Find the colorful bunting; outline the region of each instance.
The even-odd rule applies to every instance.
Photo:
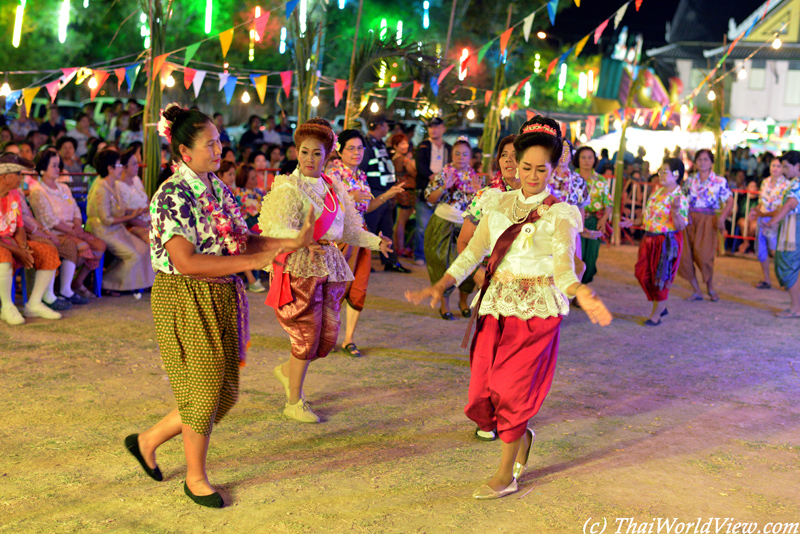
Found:
[[[41,88],[42,87],[35,87],[31,88],[23,89],[22,93],[23,97],[23,101],[26,111],[28,117],[30,117],[30,111],[33,100]]]
[[[335,107],[338,107],[339,103],[343,96],[344,91],[347,85],[347,80],[341,79],[336,79],[334,83],[334,89]],[[414,82],[416,88],[416,82]]]
[[[529,80],[532,76],[533,75],[529,75],[520,82],[519,83],[517,88],[515,92],[514,93],[515,96],[519,94],[519,92]]]
[[[577,7],[580,7],[580,0],[575,0],[575,3]]]
[[[607,114],[603,116],[603,130],[604,134],[609,132],[609,118],[610,118],[608,114]]]
[[[222,91],[226,84],[229,77],[230,77],[230,73],[224,72],[219,74],[218,73],[219,79],[218,91]]]
[[[391,83],[389,88],[387,92],[387,101],[386,105],[387,109],[389,108],[397,96],[401,87],[402,83]]]
[[[643,2],[643,0],[635,0],[635,8],[637,12],[638,12]]]
[[[492,90],[487,90],[485,96],[485,105],[488,107],[490,103],[493,92]]]
[[[423,85],[422,83],[415,80],[414,82],[413,80],[413,86],[412,99],[416,98]]]
[[[603,22],[595,29],[594,34],[594,43],[597,44],[599,40],[600,37],[607,26],[609,22],[609,19],[607,19]]]
[[[292,77],[293,71],[284,71],[280,73],[281,80],[283,89],[288,99],[290,94],[292,83]]]
[[[184,71],[184,85],[187,90],[189,89],[197,72],[196,70],[185,66]]]
[[[701,117],[700,113],[695,113],[693,116],[689,126],[692,130],[694,128]]]
[[[722,117],[720,121],[720,126],[721,130],[725,130],[730,121],[730,118],[728,117]]]
[[[567,131],[567,127],[566,123],[558,121],[557,121],[559,124],[561,132],[561,137],[564,138],[566,137]]]
[[[224,88],[226,98],[226,102],[229,106],[236,86],[237,81],[237,77],[232,75],[227,78]]]
[[[523,26],[524,38],[526,42],[528,42],[532,26],[535,16],[535,11],[525,18],[523,22]]]
[[[250,77],[251,81],[255,87],[261,103],[263,104],[266,94],[268,78],[267,74],[259,75],[251,74]]]
[[[558,0],[549,0],[547,4],[547,9],[551,24],[551,25],[555,25],[555,21],[558,3]]]
[[[17,90],[13,91],[6,96],[5,107],[6,105],[6,112],[10,111],[11,108],[16,104],[18,99],[22,96],[22,90]]]
[[[101,89],[103,85],[110,75],[111,74],[107,72],[102,70],[94,70],[93,72],[96,83],[95,88],[91,89],[90,93],[90,97],[91,101],[93,101]]]
[[[260,42],[264,34],[265,29],[270,16],[270,11],[267,11],[255,19],[256,41]]]
[[[437,78],[433,77],[431,77],[429,84],[432,92],[434,96],[438,96],[439,86]]]
[[[552,60],[548,66],[546,72],[546,81],[550,79],[549,78],[557,63],[559,59],[558,57]]]
[[[584,37],[575,47],[575,52],[574,57],[577,58],[580,54],[584,47],[586,45],[591,34],[589,34]]]
[[[119,67],[121,68],[114,69],[114,73],[118,80],[118,91],[122,90],[121,89],[121,85],[125,79],[125,74],[126,70],[125,67]]]
[[[289,0],[286,4],[286,18],[289,19],[292,13],[296,7],[299,2],[299,0]]]
[[[530,120],[536,116],[536,114],[535,112],[530,110],[526,110],[526,116],[527,120]]]
[[[443,70],[439,75],[437,81],[437,86],[441,85],[442,82],[447,75],[455,66],[455,64],[452,64]]]
[[[184,62],[184,67],[187,66],[199,48],[201,44],[200,42],[192,44],[186,47]]]
[[[513,31],[513,26],[502,33],[500,37],[500,53],[502,57],[506,52],[508,42]]]
[[[71,68],[61,68],[63,75],[61,78],[62,87],[69,83],[75,76],[77,74],[78,68],[73,67]]]
[[[234,32],[234,28],[231,28],[219,34],[220,43],[221,45],[223,58],[225,58],[231,44],[233,37]]]
[[[194,90],[195,98],[199,98],[199,93],[207,71],[197,70],[194,76],[192,81],[192,85]]]
[[[618,26],[625,14],[629,3],[625,3],[616,13],[614,19],[614,28],[615,30],[619,27]]]
[[[125,69],[125,74],[126,82],[128,86],[128,91],[130,92],[132,91],[142,63],[137,63],[130,66]]]
[[[507,89],[508,93],[509,94],[513,96],[514,95],[518,92],[518,89],[521,85],[520,81]]]
[[[589,115],[586,120],[586,126],[585,131],[587,138],[587,140],[591,140],[594,134],[596,127],[596,123],[597,117],[593,115]]]
[[[165,61],[170,54],[166,53],[158,56],[154,58],[153,65],[153,76],[157,76],[162,68]]]
[[[478,63],[482,62],[483,59],[488,50],[492,43],[491,41],[487,43],[482,47],[481,48],[478,53]]]
[[[784,137],[789,128],[788,126],[779,126],[778,131],[779,129],[779,137]]]
[[[58,79],[49,83],[45,86],[51,99],[51,103],[55,101],[59,88],[60,81]]]
[[[161,90],[163,91],[166,85],[167,80],[171,75],[171,74],[175,68],[175,65],[170,63],[165,63],[161,70],[160,81]]]

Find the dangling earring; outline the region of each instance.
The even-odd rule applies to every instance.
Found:
[[[183,161],[187,163],[191,161],[191,157],[190,157],[187,155],[183,155],[182,157]]]

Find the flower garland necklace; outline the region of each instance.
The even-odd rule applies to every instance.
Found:
[[[470,186],[472,185],[472,181],[477,177],[477,173],[472,167],[468,167],[465,171],[460,171],[451,164],[447,164],[442,171],[443,174],[455,175],[456,179],[454,186],[459,189],[459,183]],[[468,192],[476,192],[474,191],[465,191]]]
[[[218,201],[213,193],[213,182],[211,182],[211,189],[207,189],[197,198],[202,212],[208,216],[213,222],[214,227],[219,235],[222,239],[222,247],[231,255],[237,255],[242,253],[246,250],[247,235],[235,221],[230,212],[239,208],[234,205],[225,205],[226,196],[222,195],[223,200],[222,204]],[[213,173],[209,173],[209,177],[214,176]],[[236,211],[232,212],[236,215]]]

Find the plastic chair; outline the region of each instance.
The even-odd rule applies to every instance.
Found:
[[[93,275],[93,290],[96,297],[101,298],[102,294],[102,282],[104,265],[105,257],[105,251],[100,259],[98,268],[94,270]]]
[[[22,305],[26,304],[28,300],[27,285],[25,271],[25,267],[19,267],[15,272],[12,281],[12,291],[11,296],[12,304],[15,303],[16,287],[16,278],[18,274],[20,276],[21,284],[20,290],[22,297]]]

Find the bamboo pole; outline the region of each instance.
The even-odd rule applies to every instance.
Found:
[[[500,116],[499,101],[501,89],[505,82],[505,64],[501,57],[496,70],[489,113],[484,121],[485,127],[480,142],[481,149],[483,152],[482,172],[490,174],[492,157],[496,145],[499,140],[500,126]],[[508,8],[507,23],[506,28],[509,28],[511,23],[512,7],[510,4]]]
[[[347,90],[347,95],[345,113],[345,121],[344,126],[346,129],[351,127],[350,122],[353,103],[353,97],[355,93],[353,85],[354,86],[356,74],[355,69],[355,59],[357,47],[358,36],[363,6],[363,0],[359,0],[359,4],[351,57],[351,61],[348,85]]]
[[[144,138],[143,159],[146,165],[144,172],[144,185],[148,196],[152,197],[156,191],[156,186],[161,169],[161,152],[160,139],[156,126],[160,118],[162,99],[159,76],[154,73],[154,58],[164,53],[164,27],[166,23],[164,16],[161,0],[148,0],[146,5],[149,17],[151,36],[151,46],[148,53],[149,59],[147,66],[147,96],[142,124],[144,131]]]

